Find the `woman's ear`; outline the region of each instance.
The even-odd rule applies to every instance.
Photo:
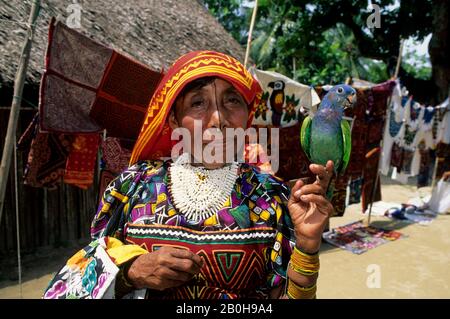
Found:
[[[179,127],[179,124],[176,118],[174,109],[172,108],[169,114],[168,121],[169,127],[173,130]]]

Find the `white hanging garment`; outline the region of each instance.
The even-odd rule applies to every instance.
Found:
[[[444,181],[442,178],[437,184],[432,193],[430,200],[427,204],[428,208],[433,211],[437,213],[445,213],[450,210],[450,182]]]

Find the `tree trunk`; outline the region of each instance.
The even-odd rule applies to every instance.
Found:
[[[449,30],[449,9],[450,5],[448,0],[439,0],[437,1],[433,1],[433,11],[432,32],[433,34],[429,44],[429,51],[432,67],[432,78],[437,88],[434,104],[437,104],[443,101],[447,96],[449,91],[450,75],[450,61]]]

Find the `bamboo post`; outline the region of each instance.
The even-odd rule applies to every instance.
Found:
[[[376,192],[376,188],[378,181],[380,178],[380,169],[381,159],[384,141],[382,140],[381,139],[379,155],[377,172],[373,185],[371,197],[371,201],[369,205],[369,210],[368,215],[364,222],[366,226],[370,226],[372,208],[374,199]],[[404,45],[404,39],[401,39],[400,42],[399,52],[397,60],[397,63],[394,75],[394,79],[397,79],[401,63]],[[390,101],[391,103],[390,98],[387,104],[386,115],[389,111]],[[387,119],[385,119],[383,134],[386,129],[387,121]],[[380,181],[380,188],[381,186],[381,179]]]
[[[296,59],[297,58],[293,57],[293,80],[296,81]]]
[[[401,39],[400,41],[399,54],[397,60],[396,68],[395,71],[394,75],[394,79],[397,79],[401,64],[403,50],[404,44],[404,39]]]
[[[14,146],[14,153],[13,151],[14,159],[14,192],[15,204],[16,230],[17,253],[18,271],[18,280],[19,286],[20,298],[23,298],[22,287],[22,272],[21,249],[21,240],[20,227],[19,204],[18,181],[18,167],[17,154],[17,150]],[[14,141],[16,141],[16,135],[14,135]]]
[[[40,8],[40,0],[33,0],[28,21],[28,32],[24,42],[15,80],[13,97],[4,146],[0,168],[0,222],[1,224],[6,189],[11,162],[13,150],[15,146],[15,142],[14,138],[16,133],[17,125],[20,109],[21,99],[23,91],[33,38],[35,27],[35,23],[39,14]]]
[[[251,22],[249,30],[248,38],[247,42],[247,46],[245,55],[244,66],[247,67],[248,58],[249,58],[251,44],[252,34],[256,18],[257,9],[258,5],[258,1],[256,0],[255,1],[255,2],[252,15]]]

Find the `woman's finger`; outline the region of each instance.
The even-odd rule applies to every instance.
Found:
[[[194,274],[182,271],[175,271],[174,269],[170,268],[164,268],[160,271],[159,275],[163,278],[174,281],[181,282],[186,282],[192,279],[192,278]]]
[[[333,210],[333,206],[331,204],[324,196],[320,195],[313,194],[309,194],[307,195],[303,195],[301,196],[301,200],[308,203],[315,203],[321,212],[326,212],[327,216],[331,214]]]
[[[316,175],[317,180],[322,186],[322,183],[326,183],[328,182],[330,178],[329,175],[330,175],[325,167],[321,165],[315,164],[311,164],[310,167],[309,166],[311,172],[315,175]]]
[[[334,162],[330,160],[329,160],[326,165],[326,169],[328,173],[329,171],[331,174],[332,175],[334,171]]]
[[[311,172],[316,175],[316,183],[320,185],[326,191],[331,180],[333,176],[334,169],[334,165],[332,161],[328,161],[326,165],[326,167],[321,165],[315,164],[311,164],[310,167]]]
[[[296,198],[300,198],[301,195],[316,194],[320,195],[324,195],[325,194],[325,190],[320,185],[316,184],[307,184],[309,185],[305,185],[298,190],[295,194]]]
[[[290,198],[294,200],[295,201],[300,201],[300,197],[295,195],[304,185],[304,183],[300,178],[295,184],[293,188],[292,186]]]
[[[300,189],[302,186],[303,188],[304,182],[300,179],[298,179],[294,185],[291,190],[292,193],[294,193]]]
[[[201,268],[197,263],[190,259],[180,258],[174,258],[172,262],[169,267],[174,270],[183,272],[188,273],[192,275],[194,275],[200,272]]]
[[[185,259],[193,261],[196,264],[201,268],[202,267],[204,262],[202,258],[200,256],[193,253],[190,250],[178,248],[173,248],[170,253],[173,257],[181,259]]]

